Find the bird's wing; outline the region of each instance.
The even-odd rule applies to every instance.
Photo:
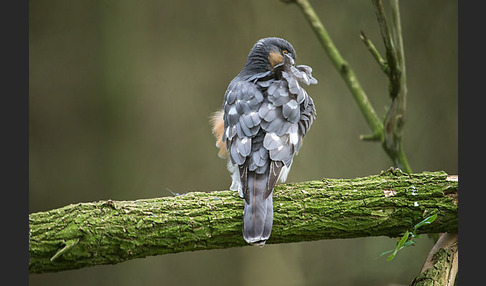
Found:
[[[316,112],[312,98],[307,93],[301,85],[304,84],[308,85],[317,83],[317,80],[311,76],[312,69],[307,66],[296,66],[291,65],[282,71],[282,77],[279,79],[271,79],[265,82],[257,83],[264,87],[266,86],[265,95],[265,99],[259,110],[259,114],[261,118],[261,127],[265,132],[263,145],[269,152],[269,156],[272,162],[270,166],[270,176],[268,182],[267,194],[270,193],[277,181],[283,166],[289,168],[292,163],[294,155],[300,150],[303,138],[309,129],[315,117]]]
[[[262,174],[268,169],[268,153],[263,147],[263,135],[261,129],[261,118],[258,111],[264,100],[264,96],[259,86],[254,83],[255,79],[249,82],[247,78],[236,77],[230,84],[225,94],[223,108],[224,131],[223,140],[226,144],[232,164],[238,166],[239,180],[241,184],[243,195],[248,202],[249,198],[248,191],[248,170]]]
[[[225,95],[223,107],[224,113],[223,117],[224,121],[224,128],[223,141],[226,142],[232,163],[239,166],[243,165],[250,154],[252,150],[252,140],[257,135],[260,130],[261,119],[258,113],[259,108],[264,99],[264,95],[254,83],[245,81],[235,80],[231,82]]]
[[[310,127],[315,116],[315,108],[312,100],[300,85],[318,83],[312,76],[310,67],[304,66],[291,66],[283,71],[281,78],[266,78],[253,76],[245,81],[238,77],[231,82],[225,94],[223,107],[224,113],[224,129],[223,140],[226,144],[232,163],[239,166],[240,179],[244,194],[247,189],[246,175],[248,171],[254,171],[259,174],[266,173],[270,167],[264,198],[268,197],[276,183],[284,166],[290,168],[294,156],[300,149],[303,138]]]

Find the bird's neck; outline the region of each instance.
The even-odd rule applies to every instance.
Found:
[[[263,51],[255,50],[257,51],[252,51],[252,52],[248,57],[247,61],[242,71],[244,73],[259,73],[268,71],[272,70],[272,68],[268,58],[265,52]]]

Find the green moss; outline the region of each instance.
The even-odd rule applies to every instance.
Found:
[[[29,269],[31,273],[72,269],[101,264],[111,264],[130,259],[176,252],[246,246],[241,234],[243,202],[234,191],[220,191],[209,193],[195,192],[179,196],[130,201],[104,201],[71,205],[54,210],[29,214]],[[274,224],[269,244],[316,240],[330,238],[348,238],[368,236],[398,236],[429,215],[438,213],[436,222],[420,229],[421,233],[434,232],[457,232],[457,207],[451,194],[457,194],[458,186],[457,181],[447,181],[444,172],[431,172],[408,175],[395,170],[368,177],[348,179],[325,179],[277,186],[274,191]],[[77,240],[76,244],[65,250],[66,244]],[[443,195],[445,189],[449,195]],[[49,259],[58,254],[54,260]]]

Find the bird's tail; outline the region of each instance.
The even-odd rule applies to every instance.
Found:
[[[273,222],[273,206],[272,191],[274,183],[270,185],[271,189],[268,191],[268,179],[269,181],[268,171],[263,174],[259,174],[253,171],[249,171],[247,174],[247,185],[242,187],[246,190],[245,195],[244,215],[243,224],[243,237],[247,243],[255,245],[264,245],[266,241],[270,236]]]

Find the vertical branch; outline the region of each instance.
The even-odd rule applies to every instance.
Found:
[[[376,14],[386,52],[387,68],[387,75],[389,79],[389,94],[392,100],[384,120],[384,136],[383,147],[396,166],[410,174],[411,170],[403,149],[402,138],[402,130],[405,122],[404,118],[406,97],[407,91],[406,85],[405,66],[403,43],[401,32],[401,26],[398,0],[392,0],[392,6],[393,24],[392,29],[390,29],[381,0],[372,0],[373,5],[375,6]]]
[[[401,23],[400,17],[399,4],[398,0],[392,0],[391,3],[392,14],[394,26],[394,33],[397,51],[397,56],[398,64],[402,72],[401,74],[403,83],[401,86],[406,90],[406,72],[405,59],[403,43]]]
[[[388,63],[389,68],[387,74],[389,78],[389,92],[392,99],[399,95],[400,87],[400,83],[401,71],[398,63],[396,47],[395,47],[390,29],[388,25],[384,9],[381,0],[373,0],[373,4],[375,5],[376,13],[380,29],[381,34],[385,48],[386,52],[386,59]]]
[[[397,54],[397,60],[400,71],[401,70],[399,98],[400,102],[400,114],[404,115],[406,108],[406,101],[408,90],[407,91],[406,73],[406,69],[404,49],[402,35],[401,22],[400,17],[399,4],[398,0],[392,0],[391,4],[394,27],[394,39],[396,44]],[[401,129],[400,134],[401,136]]]

